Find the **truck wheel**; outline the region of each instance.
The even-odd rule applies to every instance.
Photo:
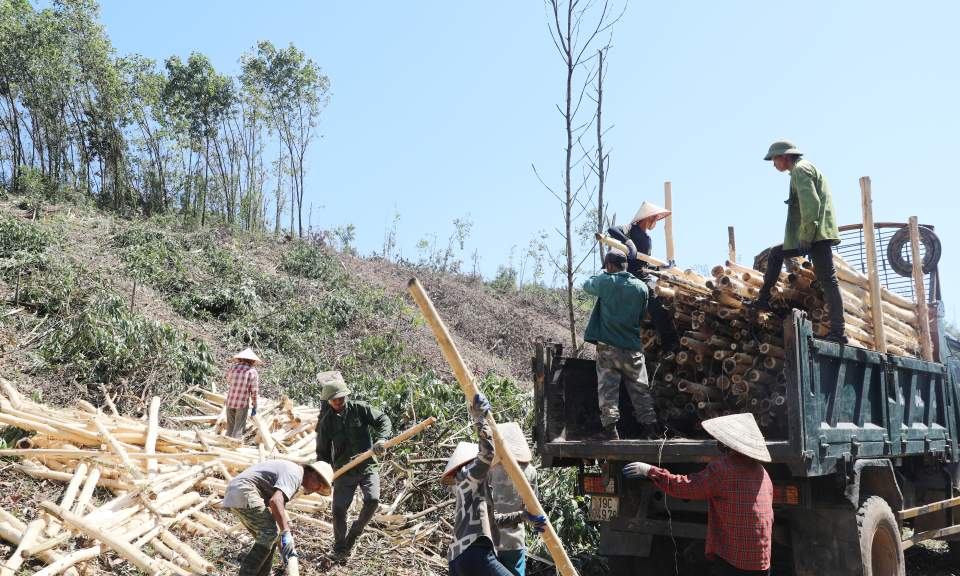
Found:
[[[861,552],[865,576],[905,576],[905,565],[903,553],[900,543],[900,534],[895,516],[886,501],[876,495],[862,500],[857,516]]]

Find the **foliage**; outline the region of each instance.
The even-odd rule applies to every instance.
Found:
[[[11,425],[0,427],[0,449],[4,450],[15,449],[17,444],[22,438],[31,437],[36,435],[36,431],[22,429]]]
[[[36,256],[46,251],[53,244],[53,236],[50,232],[30,223],[22,222],[9,216],[0,221],[0,258],[13,258],[19,255]]]
[[[43,358],[47,363],[72,364],[76,371],[76,381],[83,383],[125,384],[128,393],[133,392],[142,397],[157,389],[167,392],[184,389],[213,375],[215,363],[209,352],[207,343],[202,339],[193,339],[185,332],[162,323],[130,315],[128,302],[115,295],[109,294],[93,302],[74,317],[64,320],[64,328],[47,339],[41,348]]]
[[[309,279],[331,282],[340,277],[340,270],[337,263],[323,247],[311,244],[298,244],[294,249],[284,252],[281,259],[280,269],[290,274]]]

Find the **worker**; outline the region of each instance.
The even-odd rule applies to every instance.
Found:
[[[652,255],[652,240],[647,232],[654,229],[658,221],[670,216],[672,212],[645,201],[629,224],[609,228],[608,235],[624,244],[628,249],[628,271],[648,286],[648,311],[661,339],[661,350],[668,354],[676,354],[682,350],[677,332],[668,312],[654,291],[656,280],[648,274],[649,271],[666,269],[670,266],[658,267],[637,258],[637,254]]]
[[[288,460],[277,459],[264,461],[251,466],[230,481],[225,491],[222,508],[231,510],[255,539],[255,544],[245,556],[240,565],[239,576],[269,576],[273,565],[274,547],[279,541],[281,555],[285,564],[292,557],[297,555],[284,506],[302,488],[306,494],[318,493],[325,496],[330,496],[333,471],[328,463],[318,462],[301,465]]]
[[[621,250],[611,249],[604,257],[605,273],[593,276],[584,283],[582,291],[597,298],[584,337],[585,341],[596,345],[596,363],[598,379],[598,392],[603,430],[587,439],[591,441],[619,440],[619,434],[616,427],[619,417],[619,392],[621,377],[625,383],[635,410],[637,421],[642,424],[641,439],[652,439],[656,437],[654,404],[649,386],[638,321],[645,317],[648,309],[648,286],[628,271],[627,257]]]
[[[706,558],[714,562],[715,576],[753,576],[770,575],[773,520],[773,487],[769,476],[761,463],[771,461],[764,439],[752,414],[736,414],[702,421],[703,428],[717,440],[721,451],[727,455],[713,461],[701,472],[688,476],[674,475],[663,469],[643,462],[634,462],[624,467],[623,472],[627,478],[648,478],[665,493],[680,499],[708,499],[708,520],[706,544]]]
[[[491,487],[487,477],[495,455],[491,429],[485,420],[490,406],[484,395],[475,394],[470,413],[479,439],[479,444],[460,442],[448,461],[441,478],[441,484],[455,492],[456,502],[454,533],[447,554],[450,576],[510,576],[511,572],[498,559],[495,551],[499,543],[500,531],[496,529],[494,508]],[[545,525],[545,517],[531,515],[525,512],[526,519],[540,529]]]
[[[323,387],[320,399],[328,402],[331,409],[317,424],[317,459],[331,464],[336,471],[362,453],[372,450],[376,454],[340,475],[334,482],[332,509],[334,539],[332,559],[336,561],[345,561],[351,556],[352,550],[365,527],[377,511],[380,494],[379,464],[376,455],[383,455],[385,442],[392,434],[390,418],[380,410],[363,401],[348,400],[349,391],[339,371],[320,372],[316,377]],[[347,513],[358,485],[362,493],[363,504],[358,517],[347,531]]]
[[[496,521],[499,531],[499,545],[495,556],[513,576],[525,576],[525,510],[523,501],[517,488],[498,456],[494,460],[488,475],[488,480],[491,487]],[[522,429],[516,421],[497,425],[503,441],[513,455],[529,484],[537,492],[537,471],[532,462],[533,457]]]
[[[822,339],[845,344],[849,341],[845,333],[845,322],[842,297],[834,263],[832,247],[841,243],[829,186],[820,171],[809,162],[801,158],[802,154],[790,140],[779,140],[771,145],[763,160],[772,161],[777,171],[790,173],[789,198],[784,202],[789,206],[783,243],[771,248],[768,253],[763,285],[756,300],[747,305],[754,310],[770,311],[771,290],[776,284],[779,278],[784,258],[802,256],[809,258],[826,300],[831,331]]]
[[[229,385],[229,390],[225,404],[226,410],[226,435],[238,439],[242,438],[248,412],[252,406],[252,416],[257,415],[259,373],[253,366],[264,364],[251,349],[247,348],[231,359],[236,364],[228,369],[225,378]]]

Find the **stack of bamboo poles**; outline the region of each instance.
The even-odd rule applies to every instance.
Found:
[[[10,383],[0,378],[0,423],[36,432],[35,436],[23,438],[15,449],[0,451],[0,455],[23,457],[13,468],[30,476],[68,483],[59,504],[41,502],[42,516],[26,525],[7,511],[0,508],[0,536],[18,546],[3,566],[14,570],[28,558],[37,558],[49,565],[36,574],[46,576],[59,573],[78,574],[74,566],[111,549],[148,574],[204,574],[213,571],[213,564],[172,532],[175,526],[180,533],[208,536],[218,533],[235,538],[246,537],[241,524],[224,525],[207,510],[219,502],[232,476],[265,459],[278,458],[303,463],[313,458],[315,429],[319,410],[294,406],[288,400],[273,402],[261,399],[262,412],[250,421],[247,433],[253,441],[253,447],[208,431],[164,429],[158,426],[159,398],[152,399],[147,422],[116,414],[106,414],[82,400],[76,409],[55,409],[24,399]],[[329,508],[329,499],[318,495],[303,495],[288,504],[292,518],[328,528],[330,524],[296,512],[315,513]],[[223,395],[203,390],[204,398],[183,396],[207,416],[186,419],[217,424],[223,419]],[[114,497],[98,507],[90,502],[97,486],[111,491]],[[87,538],[89,546],[71,551],[69,541],[78,536]],[[158,555],[152,558],[141,549],[148,544]]]
[[[662,272],[655,291],[671,313],[683,347],[681,352],[671,355],[661,354],[659,334],[648,317],[641,329],[647,360],[659,362],[652,384],[661,419],[679,433],[698,433],[701,420],[734,413],[754,413],[768,437],[786,437],[786,420],[778,417],[786,411],[786,381],[782,318],[793,308],[805,310],[812,319],[815,336],[829,333],[828,307],[810,262],[799,258],[790,260],[772,292],[771,304],[777,313],[749,312],[743,303],[757,298],[763,282],[763,273],[729,262],[712,270],[713,279],[700,277],[687,270],[683,277]],[[868,279],[835,255],[843,300],[847,334],[852,346],[874,349]],[[882,295],[887,351],[906,356],[920,356],[919,318],[916,304],[884,289]]]

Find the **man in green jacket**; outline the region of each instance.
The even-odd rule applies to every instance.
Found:
[[[593,441],[619,440],[616,424],[619,420],[619,387],[621,379],[625,382],[639,422],[643,425],[641,439],[652,439],[656,437],[654,404],[649,386],[640,334],[639,322],[647,315],[648,287],[628,271],[626,254],[612,248],[604,258],[605,273],[592,277],[583,284],[584,293],[598,297],[583,339],[596,345],[599,401],[603,431],[587,439]]]
[[[823,175],[809,162],[801,158],[802,154],[790,140],[779,140],[771,145],[764,160],[772,161],[777,171],[790,173],[789,199],[784,202],[788,205],[788,214],[783,244],[772,247],[769,251],[763,285],[760,290],[758,299],[749,304],[753,309],[770,311],[771,290],[779,278],[784,258],[802,256],[810,259],[828,305],[831,330],[824,340],[847,344],[842,298],[833,258],[832,247],[840,243],[840,237],[829,187]]]
[[[348,400],[350,392],[338,371],[319,373],[316,378],[323,384],[321,399],[328,402],[331,409],[319,421],[316,429],[317,437],[317,460],[330,463],[335,471],[347,464],[355,457],[372,449],[377,456],[383,453],[386,440],[392,435],[391,420],[380,410],[365,402]],[[378,508],[380,491],[379,466],[375,455],[345,472],[334,481],[332,511],[334,534],[333,560],[344,561],[350,557],[352,549],[368,522],[372,519]],[[359,485],[363,498],[363,505],[357,518],[347,532],[347,512]],[[370,428],[374,429],[376,441],[371,436]]]

